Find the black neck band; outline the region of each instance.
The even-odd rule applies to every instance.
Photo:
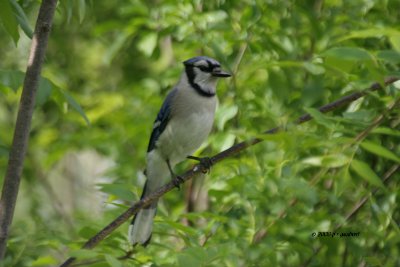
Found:
[[[211,97],[215,96],[215,93],[212,93],[204,91],[198,84],[194,82],[195,76],[194,69],[193,71],[193,66],[186,66],[185,70],[186,70],[187,77],[190,84],[195,90],[199,95],[206,97]]]

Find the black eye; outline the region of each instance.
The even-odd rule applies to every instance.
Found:
[[[208,67],[204,66],[200,66],[198,67],[201,71],[208,72],[210,71]]]

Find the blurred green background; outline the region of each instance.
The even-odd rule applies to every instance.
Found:
[[[400,2],[396,0],[337,0],[277,1],[271,0],[205,1],[197,0],[105,1],[61,0],[57,9],[48,47],[35,109],[29,146],[6,259],[2,266],[57,266],[70,255],[89,266],[400,266],[399,174],[395,172],[385,186],[380,180],[390,168],[400,163],[399,108],[392,105],[399,99],[399,87],[390,86],[325,116],[314,109],[354,91],[365,88],[389,75],[400,75]],[[232,145],[278,125],[285,125],[288,131],[269,136],[260,136],[264,142],[213,167],[210,175],[200,177],[165,195],[159,206],[151,245],[145,248],[138,247],[129,258],[121,259],[131,248],[126,237],[128,222],[92,251],[79,250],[82,244],[139,198],[144,181],[145,155],[152,124],[165,95],[177,81],[183,68],[182,61],[197,55],[213,56],[235,76],[219,82],[218,93],[220,101],[213,132],[197,154],[210,156]],[[2,0],[0,38],[0,179],[4,177],[30,44],[28,36],[35,23],[40,0]],[[360,232],[358,237],[312,237],[312,232]],[[316,120],[299,126],[290,123],[304,112],[311,112]],[[368,198],[365,205],[347,221],[346,216],[363,197]],[[189,161],[178,165],[177,172],[183,171],[194,163]],[[380,114],[384,118],[374,127],[370,127]]]

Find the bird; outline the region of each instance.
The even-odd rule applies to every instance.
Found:
[[[211,131],[214,120],[217,102],[216,87],[219,79],[230,77],[230,73],[221,69],[221,64],[215,59],[205,56],[197,56],[183,62],[184,68],[179,81],[167,95],[154,122],[148,146],[146,160],[146,179],[141,198],[142,199],[166,184],[170,178],[178,188],[183,179],[176,175],[173,170],[174,166],[188,158],[198,160],[207,167],[211,165],[209,158],[199,158],[192,155],[206,139]],[[148,206],[140,210],[134,217],[129,227],[128,236],[129,242],[134,246],[138,244],[146,247],[151,240],[154,215],[156,216],[157,200]]]

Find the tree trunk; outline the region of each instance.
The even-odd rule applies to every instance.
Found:
[[[53,18],[58,0],[43,0],[41,4],[32,41],[27,70],[25,76],[18,114],[14,133],[12,145],[10,150],[8,163],[3,185],[0,203],[0,260],[4,258],[10,225],[11,225],[15,208],[23,166],[24,159],[28,144],[30,128],[35,102],[35,96],[39,84],[41,71]]]

